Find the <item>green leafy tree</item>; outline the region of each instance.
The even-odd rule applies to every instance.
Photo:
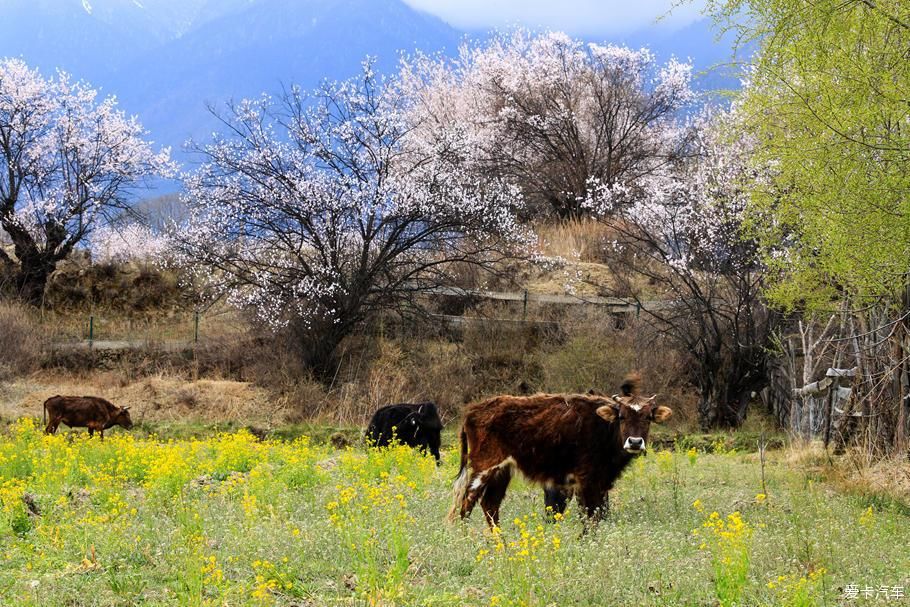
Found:
[[[907,284],[910,267],[910,53],[910,3],[903,0],[712,0],[707,9],[727,28],[737,30],[743,45],[758,47],[746,76],[743,109],[758,142],[755,160],[763,165],[771,161],[775,168],[773,178],[752,185],[752,223],[771,269],[770,299],[783,306],[802,308],[825,307],[832,301],[846,298],[858,304],[895,299]]]

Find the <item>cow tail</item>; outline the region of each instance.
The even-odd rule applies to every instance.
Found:
[[[466,430],[462,427],[460,434],[460,442],[461,448],[459,473],[455,480],[453,487],[453,503],[447,518],[451,521],[454,521],[459,516],[462,505],[467,494],[469,477],[467,462],[468,444]]]
[[[43,404],[42,417],[42,425],[46,426],[47,406],[47,400],[45,400]]]

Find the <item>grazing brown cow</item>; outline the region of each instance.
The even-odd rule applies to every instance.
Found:
[[[630,376],[623,384],[622,395],[540,394],[525,397],[500,396],[470,405],[466,408],[461,435],[461,467],[454,489],[454,501],[449,519],[468,517],[478,499],[491,527],[498,525],[500,506],[515,468],[528,478],[567,497],[573,491],[587,515],[594,520],[601,517],[608,508],[608,491],[634,456],[645,452],[651,422],[663,422],[672,415],[671,409],[653,404],[653,399],[639,396],[637,376]]]
[[[55,433],[61,422],[72,428],[77,427],[87,427],[91,437],[97,429],[103,441],[104,430],[117,425],[129,430],[133,425],[127,407],[119,407],[102,398],[89,396],[78,397],[57,395],[46,400],[43,405],[46,424],[46,433]]]

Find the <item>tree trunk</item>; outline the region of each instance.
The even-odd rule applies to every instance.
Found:
[[[718,417],[718,404],[720,400],[716,388],[715,377],[703,377],[700,383],[700,399],[697,408],[698,420],[702,431],[707,431],[717,426]]]
[[[17,296],[22,302],[37,306],[42,303],[47,282],[50,276],[56,268],[56,261],[47,258],[40,256],[26,256],[20,260],[18,272],[15,278],[15,287]]]
[[[350,331],[329,319],[320,320],[315,319],[308,322],[302,321],[293,328],[293,343],[304,367],[313,373],[317,379],[327,384],[331,382],[336,376],[339,363],[338,347]]]
[[[732,369],[722,368],[715,371],[710,378],[704,378],[702,382],[702,395],[698,407],[699,423],[704,430],[717,428],[724,429],[738,428],[746,419],[748,406],[752,399],[753,393],[757,393],[768,385],[767,368],[763,352],[745,350],[736,353],[737,359],[730,362]]]
[[[10,219],[11,210],[7,210],[0,220],[0,224],[14,244],[15,262],[4,253],[0,260],[13,269],[15,294],[22,302],[38,306],[43,302],[45,288],[49,278],[56,268],[57,263],[68,256],[78,239],[73,238],[68,240],[66,231],[62,226],[48,224],[44,225],[45,243],[40,243],[25,229]]]

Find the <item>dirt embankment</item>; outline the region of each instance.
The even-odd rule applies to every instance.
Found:
[[[201,422],[232,422],[274,425],[287,423],[290,412],[286,404],[272,399],[266,390],[246,382],[205,379],[190,381],[174,377],[145,377],[129,383],[119,380],[114,373],[101,373],[86,377],[62,376],[58,374],[37,374],[0,385],[0,416],[8,419],[24,416],[41,417],[43,400],[55,395],[94,395],[103,397],[118,405],[131,407],[133,420],[137,422],[170,422],[191,419]]]

